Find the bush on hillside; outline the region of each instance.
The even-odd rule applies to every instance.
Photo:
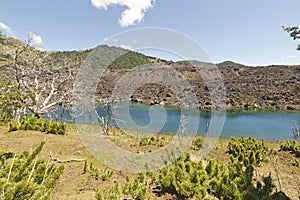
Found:
[[[65,135],[66,133],[66,124],[50,120],[46,120],[42,118],[37,118],[33,116],[29,117],[25,116],[26,117],[23,117],[19,120],[12,120],[9,124],[9,132],[11,132],[21,130],[31,130],[44,132],[50,134]]]

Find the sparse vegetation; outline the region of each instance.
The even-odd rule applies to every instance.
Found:
[[[191,148],[192,150],[196,150],[197,151],[201,149],[204,139],[204,137],[202,136],[198,136],[194,138],[192,142]]]
[[[299,86],[295,86],[293,90],[294,93],[299,94],[300,92],[300,87]]]
[[[131,182],[129,177],[127,175],[126,179],[126,183],[124,185],[122,190],[123,194],[128,195],[132,196],[130,197],[136,200],[142,200],[146,199],[146,193],[148,188],[147,187],[145,175],[146,177],[146,175],[142,173],[139,173],[136,178]]]
[[[25,152],[19,155],[15,153],[11,152],[0,152],[0,181],[1,195],[1,199],[7,200],[11,199],[18,200],[22,200],[26,199],[31,200],[35,199],[44,200],[50,199],[50,194],[58,182],[58,180],[63,171],[64,167],[62,165],[57,167],[48,163],[44,160],[37,157],[42,149],[44,144],[45,143],[41,143],[32,153]]]
[[[9,130],[10,132],[14,131],[23,130],[31,130],[44,132],[50,134],[65,135],[66,133],[66,124],[50,120],[46,120],[42,118],[37,118],[33,116],[30,117],[26,116],[24,117],[23,117],[19,120],[11,120],[9,124]]]
[[[300,147],[299,143],[295,140],[291,140],[287,141],[281,141],[280,144],[280,150],[283,151],[288,151],[295,155],[296,157],[300,157]]]
[[[132,183],[127,176],[126,181],[123,187],[122,194],[118,193],[119,197],[127,195],[134,199],[145,199],[150,188],[155,187],[160,189],[160,195],[175,195],[177,199],[209,199],[213,198],[233,200],[264,199],[268,200],[279,199],[290,199],[282,192],[277,190],[270,175],[265,176],[260,180],[253,180],[255,167],[261,164],[266,153],[266,147],[264,141],[258,141],[253,138],[241,138],[233,139],[229,140],[227,151],[231,156],[230,162],[226,164],[222,162],[217,162],[211,159],[204,161],[193,162],[189,153],[184,154],[173,163],[168,165],[150,176],[143,174],[138,174]],[[103,190],[97,192],[96,197],[104,194],[109,194]],[[145,181],[147,177],[152,177],[152,181]],[[109,191],[115,191],[115,182],[113,186]],[[105,199],[109,199],[107,195]]]
[[[108,192],[104,189],[99,190],[99,189],[96,190],[96,194],[95,198],[98,200],[119,200],[121,196],[121,189],[119,185],[118,181],[114,181],[112,188],[108,191]]]
[[[257,176],[256,171],[261,168],[265,168],[269,159],[270,154],[263,154],[265,159],[261,160],[260,167],[247,163],[238,161],[239,153],[221,162],[214,156],[204,160],[194,160],[192,154],[186,153],[172,163],[158,171],[145,173],[136,175],[129,174],[125,181],[124,179],[125,175],[111,169],[104,167],[94,159],[84,163],[65,163],[67,170],[73,169],[73,171],[66,172],[64,176],[68,180],[61,183],[67,187],[67,193],[70,193],[68,182],[72,179],[85,191],[93,190],[98,187],[98,190],[93,193],[94,198],[106,200],[115,199],[168,199],[172,196],[177,199],[212,199],[216,198],[221,199],[279,199],[288,199],[284,193],[275,185],[272,178],[277,178],[268,174]],[[225,151],[229,141],[221,140],[222,143],[216,151],[220,157],[226,157]],[[71,146],[66,146],[57,148],[60,153],[55,155],[64,158],[71,156],[64,156]],[[287,167],[294,167],[289,169],[298,170],[293,166],[297,166],[298,158],[292,159],[293,163],[289,162],[280,163]],[[237,139],[233,142],[239,147],[246,147],[245,143],[249,138]],[[263,146],[267,146],[265,142],[259,141],[252,141],[252,143]],[[283,159],[289,160],[283,153],[277,153]],[[87,176],[87,183],[80,182],[80,180]],[[67,135],[59,140],[71,137],[71,135]],[[77,192],[73,189],[73,195],[74,198]],[[278,169],[281,174],[282,170],[286,171],[287,169]],[[96,183],[88,186],[82,185],[92,183]],[[22,138],[21,132],[17,134]],[[116,133],[114,137],[120,137]],[[295,177],[299,172],[295,171]],[[284,176],[279,178],[285,180]],[[61,188],[56,192],[60,193]],[[286,192],[287,187],[282,191]],[[9,135],[18,133],[8,133]],[[28,133],[24,136],[28,138]],[[108,178],[103,179],[103,175]],[[57,137],[52,136],[53,140]],[[33,140],[29,137],[28,141]],[[69,145],[73,144],[71,140]],[[273,143],[278,147],[280,145]],[[124,139],[127,136],[123,135]],[[14,156],[7,154],[10,157]]]
[[[100,180],[104,181],[108,180],[112,177],[114,172],[112,172],[114,171],[108,168],[106,168],[102,170],[101,170],[98,168],[94,166],[92,162],[88,165],[87,161],[85,161],[84,168],[84,173],[88,173],[90,176],[95,178],[95,180]]]
[[[140,139],[139,146],[146,146],[150,145],[154,146],[163,147],[164,145],[164,141],[166,141],[166,138],[163,136],[152,136],[150,137],[144,137]]]
[[[118,181],[114,181],[113,185],[109,191],[107,191],[103,189],[99,190],[99,188],[96,192],[96,199],[99,200],[115,200],[119,199],[123,196],[126,196],[131,198],[129,199],[140,200],[145,200],[146,198],[146,193],[149,188],[147,188],[146,179],[146,175],[142,173],[139,173],[133,181],[130,181],[130,177],[126,176],[126,181],[122,188],[119,185]]]

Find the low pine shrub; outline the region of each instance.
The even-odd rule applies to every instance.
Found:
[[[0,199],[12,199],[17,200],[32,199],[46,200],[50,199],[51,192],[58,182],[59,178],[62,173],[64,168],[62,165],[60,166],[49,165],[44,159],[38,159],[37,157],[43,147],[44,143],[41,143],[32,154],[25,152],[22,154],[18,155],[12,152],[0,152],[0,187],[2,191],[0,195]]]
[[[280,144],[280,150],[283,151],[288,151],[292,153],[297,157],[300,157],[300,147],[299,143],[295,140],[290,140],[286,141],[281,141]]]
[[[128,195],[129,195],[135,200],[142,200],[146,199],[146,197],[147,187],[145,183],[146,183],[146,178],[144,174],[142,173],[141,173],[131,182],[128,176],[126,177],[126,181],[125,185],[124,185],[122,190],[123,194]]]
[[[191,148],[192,150],[196,150],[196,151],[200,150],[204,141],[204,137],[200,136],[198,136],[194,138],[192,142]]]
[[[95,198],[98,200],[119,200],[121,196],[121,190],[118,182],[116,181],[115,180],[112,187],[108,192],[104,189],[101,189],[100,191],[99,188],[96,192]]]
[[[110,179],[113,175],[113,170],[112,170],[108,168],[103,169],[105,170],[100,170],[96,167],[93,166],[93,163],[90,163],[89,168],[88,165],[87,161],[85,161],[83,172],[86,173],[88,173],[90,176],[95,178],[95,180],[100,180],[105,181]]]
[[[66,124],[50,120],[46,120],[42,118],[37,118],[33,116],[30,117],[26,116],[24,117],[23,117],[19,120],[12,120],[9,124],[9,132],[11,132],[21,130],[28,130],[41,131],[50,134],[65,135],[66,133]]]
[[[264,142],[265,141],[258,141],[254,138],[248,137],[249,138],[241,137],[239,138],[230,138],[227,148],[227,153],[229,153],[233,158],[237,158],[240,162],[244,164],[244,166],[250,165],[254,165],[259,166],[263,160],[267,152],[267,148]]]

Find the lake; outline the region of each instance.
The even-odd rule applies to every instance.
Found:
[[[224,138],[228,138],[232,136],[238,137],[243,136],[249,136],[269,141],[286,140],[290,139],[292,135],[293,120],[296,120],[300,125],[300,112],[270,111],[249,111],[242,110],[238,111],[226,111],[225,122],[220,137]],[[155,106],[151,106],[142,104],[127,104],[123,103],[121,104],[117,104],[117,115],[113,116],[118,120],[113,124],[123,129],[128,129],[138,131],[157,133],[176,134],[180,128],[181,110],[178,108]],[[210,121],[211,116],[211,112],[207,111],[199,111],[199,113],[190,112],[189,119],[190,125],[187,126],[195,126],[198,135],[205,135],[207,129],[207,125]],[[99,115],[103,115],[103,106],[98,106],[97,111]],[[81,119],[76,121],[76,123],[91,123],[88,119],[88,121]]]
[[[269,111],[227,111],[226,113],[225,122],[221,134],[221,138],[228,138],[232,136],[250,136],[259,139],[263,138],[268,141],[285,140],[289,139],[292,135],[293,119],[300,123],[300,112]],[[149,108],[158,107],[155,109],[151,109],[151,114],[154,121],[153,124],[158,123],[158,124],[164,121],[164,117],[159,116],[162,112],[159,106],[152,106],[140,104],[123,104],[124,108],[120,105],[118,110],[122,113],[123,109],[127,107],[128,105],[130,115],[134,123],[139,126],[147,126],[151,121],[149,114]],[[181,110],[177,108],[165,107],[166,115],[166,119],[160,133],[176,133],[180,127]],[[199,115],[195,115],[191,114],[192,117],[190,119],[191,123],[199,122],[198,133],[200,135],[205,135],[207,123],[210,121],[211,113],[208,111],[200,111]],[[121,119],[128,123],[125,116]],[[151,132],[151,128],[150,126],[148,131]]]

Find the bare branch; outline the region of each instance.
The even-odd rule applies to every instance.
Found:
[[[86,160],[86,158],[80,159],[72,159],[74,158],[66,160],[62,160],[56,157],[53,157],[51,153],[49,153],[50,159],[50,160],[55,161],[59,163],[63,163],[76,162],[81,162]]]
[[[51,84],[51,91],[49,95],[45,100],[42,105],[45,106],[47,105],[54,94],[56,90],[54,84],[57,78],[59,78],[59,74],[58,76],[54,77]]]

